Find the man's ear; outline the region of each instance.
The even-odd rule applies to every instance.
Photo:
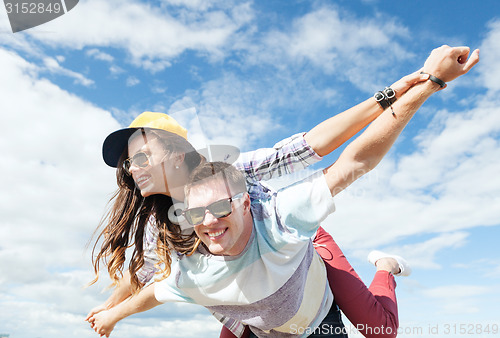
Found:
[[[250,212],[251,200],[249,194],[246,192],[244,195],[243,200],[244,198],[243,203],[244,213]]]

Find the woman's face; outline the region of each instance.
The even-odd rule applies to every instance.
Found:
[[[138,156],[148,160],[139,165],[132,160],[130,166],[129,171],[138,189],[140,189],[142,197],[147,197],[156,194],[164,194],[172,197],[178,200],[183,200],[184,196],[184,186],[187,180],[187,168],[183,160],[185,156],[174,153],[167,155],[162,144],[155,135],[139,132],[132,136],[129,143],[128,152],[129,160],[139,153],[145,153]]]

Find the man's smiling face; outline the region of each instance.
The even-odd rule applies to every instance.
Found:
[[[193,227],[196,233],[212,254],[233,256],[241,253],[245,247],[252,233],[252,222],[245,222],[244,213],[250,212],[250,201],[247,193],[245,193],[243,198],[235,200],[231,203],[232,213],[226,217],[218,218],[214,217],[208,210],[205,210],[205,216],[202,223]],[[191,188],[187,197],[189,210],[190,208],[205,207],[215,202],[223,200],[227,200],[232,197],[227,185],[220,176],[216,176],[192,187]]]

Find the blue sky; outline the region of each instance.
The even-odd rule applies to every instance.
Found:
[[[499,321],[500,258],[497,242],[500,237],[500,62],[500,5],[497,0],[467,1],[299,1],[166,0],[151,1],[84,0],[64,16],[35,28],[12,34],[5,9],[0,8],[0,114],[3,187],[0,191],[0,331],[17,338],[50,337],[95,337],[84,320],[87,311],[107,298],[106,277],[96,286],[82,288],[92,277],[90,253],[86,246],[115,188],[114,171],[101,161],[101,144],[107,134],[127,124],[143,110],[177,113],[189,130],[193,143],[231,143],[245,150],[269,146],[289,135],[303,131],[371,96],[374,92],[422,66],[431,50],[443,44],[481,48],[481,64],[426,101],[380,166],[337,197],[337,210],[323,225],[332,234],[367,284],[375,270],[365,259],[371,249],[382,249],[404,255],[414,267],[413,276],[398,279],[401,336],[460,337],[460,329],[488,338]],[[114,337],[218,337],[219,325],[203,308],[183,304],[168,304],[118,323]],[[197,130],[185,110],[195,108],[203,130]],[[338,150],[313,169],[328,165],[340,154]]]

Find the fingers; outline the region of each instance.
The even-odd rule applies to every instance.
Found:
[[[106,333],[104,329],[100,329],[99,327],[95,327],[94,330],[95,332],[101,336],[101,337],[105,335]]]
[[[396,91],[396,97],[400,97],[411,87],[418,83],[426,81],[429,77],[429,75],[427,74],[420,74],[421,70],[419,70],[406,76],[402,78],[390,86],[392,89]]]
[[[479,62],[479,49],[474,50],[470,56],[469,58],[470,48],[466,46],[459,46],[461,47],[457,47],[453,48],[452,56],[453,54],[456,58],[457,56],[457,61],[459,64],[464,65],[463,70],[464,73],[466,73],[475,65]]]
[[[409,82],[410,84],[414,84],[425,81],[429,78],[429,74],[423,73],[425,74],[421,74],[422,70],[419,70],[409,75]]]
[[[90,317],[89,320],[90,325],[93,330],[101,337],[105,336],[108,337],[110,336],[111,332],[113,330],[112,328],[110,329],[107,327],[105,323],[99,322],[99,318],[96,322],[96,318],[92,317]]]
[[[477,50],[474,50],[470,57],[465,63],[464,67],[464,71],[465,73],[467,72],[474,66],[479,62],[479,49],[475,49]]]
[[[460,63],[465,63],[466,59],[467,60],[470,50],[470,48],[466,46],[460,46],[458,47],[453,47],[452,50],[452,55],[458,59],[456,60]]]
[[[103,329],[101,329],[98,333],[96,329],[96,334],[97,332],[100,336],[101,337],[105,336],[108,337],[110,336],[110,333]]]
[[[462,47],[455,47],[452,54],[457,57],[457,62],[462,65],[464,65],[463,68],[463,74],[467,73],[469,70],[479,62],[479,49],[474,50],[470,56],[469,58],[470,48],[465,46],[460,46]]]
[[[422,74],[421,75],[420,70],[408,75],[403,78],[405,84],[407,88],[406,89],[418,83],[426,81],[429,78],[429,74]]]
[[[459,64],[463,64],[466,63],[467,60],[469,55],[469,52],[468,52],[465,54],[460,55],[457,59],[457,61]]]
[[[96,314],[105,310],[106,310],[106,307],[102,305],[98,305],[100,306],[95,307],[92,309],[90,311],[87,316],[86,320]]]

